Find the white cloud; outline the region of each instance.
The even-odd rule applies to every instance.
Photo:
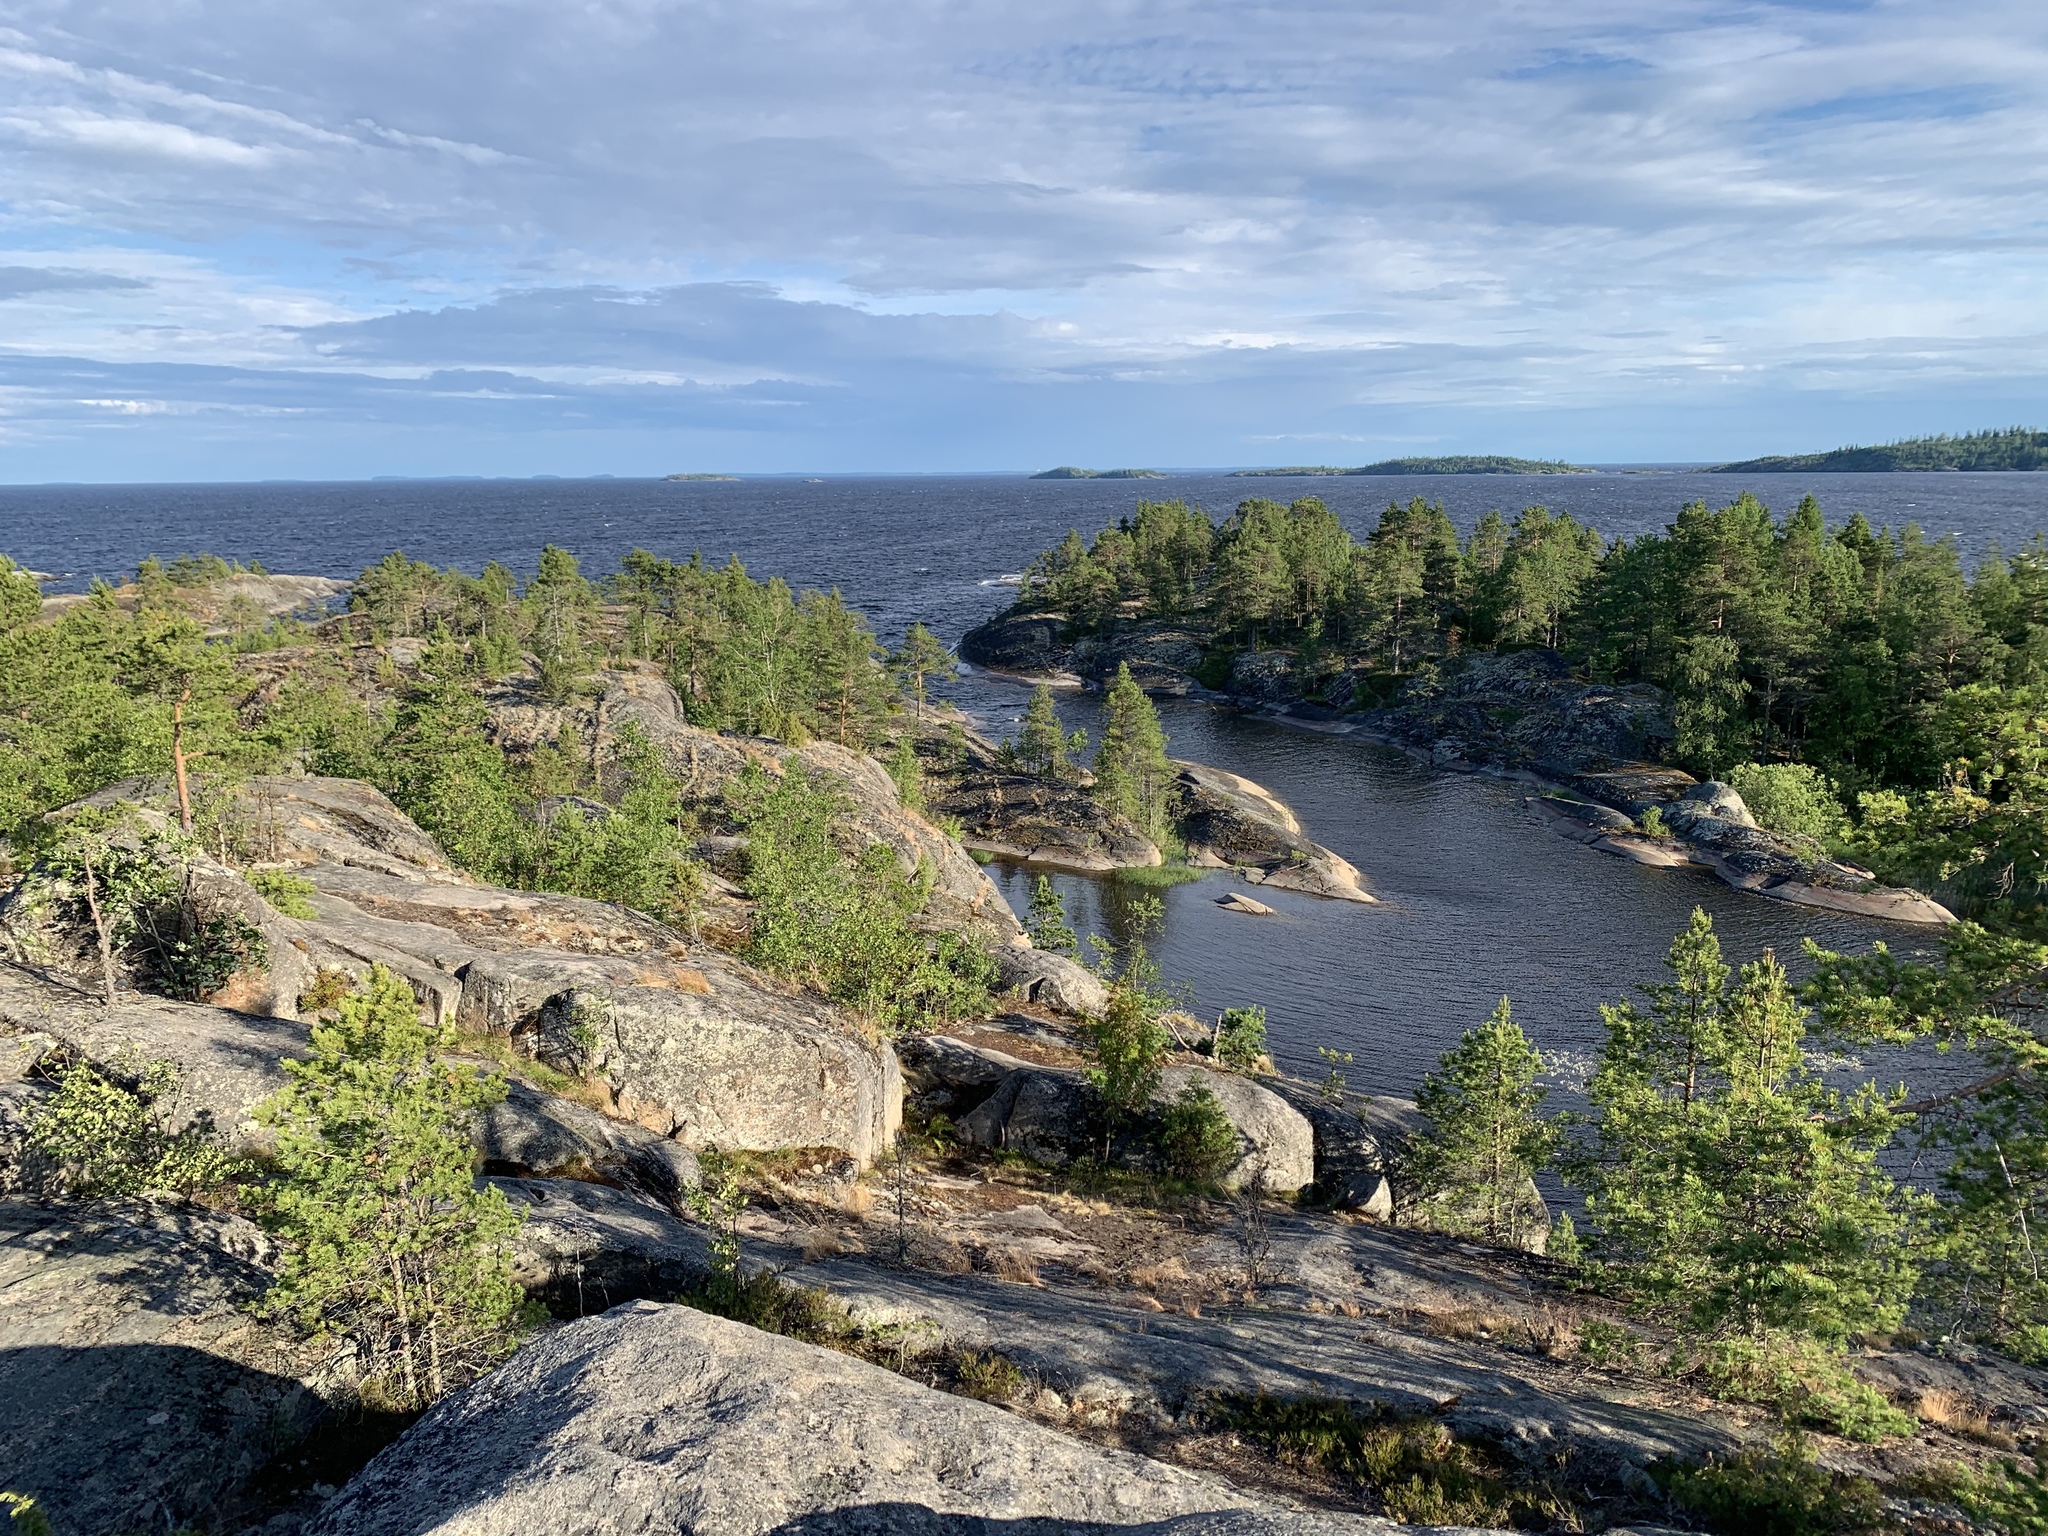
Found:
[[[942,399],[952,373],[1136,391],[1240,385],[1332,391],[1316,409],[1628,407],[1700,387],[1941,397],[1959,382],[2036,392],[2048,302],[2048,14],[2016,0],[1897,0],[1857,7],[1594,0],[1568,7],[1336,0],[1053,0],[1034,7],[737,0],[456,0],[428,9],[381,0],[320,12],[234,0],[171,9],[130,0],[40,0],[0,36],[0,187],[0,266],[117,272],[148,289],[45,289],[10,301],[2,347],[140,366],[158,361],[291,369],[306,377],[484,368],[578,391],[731,390],[765,380],[828,389],[856,377],[905,401]],[[1261,422],[1266,439],[1390,440],[1354,421]]]

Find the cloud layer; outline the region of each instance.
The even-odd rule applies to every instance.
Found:
[[[736,468],[997,468],[1076,458],[1185,464],[1366,457],[1420,443],[1613,459],[1716,456],[2040,415],[2048,393],[2048,12],[2008,0],[1843,4],[1187,3],[998,4],[465,0],[425,9],[370,0],[331,14],[248,2],[25,1],[0,29],[0,478],[678,468],[712,454]]]

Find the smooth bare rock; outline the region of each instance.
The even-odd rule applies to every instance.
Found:
[[[129,993],[110,1010],[80,991],[0,964],[0,1026],[47,1038],[118,1076],[157,1059],[175,1064],[180,1074],[167,1121],[174,1129],[195,1123],[211,1124],[237,1149],[260,1150],[268,1146],[268,1131],[253,1118],[256,1107],[288,1082],[281,1062],[310,1055],[307,1026],[295,1021]],[[636,1124],[612,1119],[574,1102],[511,1081],[506,1100],[481,1115],[474,1128],[478,1151],[503,1168],[539,1174],[584,1170],[674,1199],[697,1182],[696,1160],[689,1151]]]
[[[532,1022],[514,1036],[526,1051],[556,1069],[606,1087],[619,1114],[694,1149],[759,1150],[811,1147],[840,1149],[864,1167],[890,1146],[901,1123],[902,1078],[893,1049],[861,1028],[846,1012],[810,994],[781,986],[738,962],[708,954],[700,958],[702,989],[610,985],[576,986],[551,999]]]
[[[236,791],[235,810],[242,834],[269,863],[344,865],[406,876],[455,874],[436,842],[374,786],[359,780],[322,777],[267,776],[250,779]]]
[[[1708,780],[1694,784],[1684,791],[1665,814],[1676,825],[1680,818],[1711,817],[1745,827],[1758,826],[1740,793],[1722,781]]]
[[[266,1283],[270,1242],[243,1218],[137,1202],[58,1209],[0,1202],[0,1486],[34,1497],[58,1533],[211,1528],[280,1444],[311,1426],[324,1412],[322,1363],[329,1352],[252,1317],[247,1309]]]
[[[1070,957],[1034,948],[1007,946],[994,952],[1003,990],[1009,994],[1071,1016],[1099,1015],[1108,1003],[1108,988],[1099,976]]]
[[[1030,1070],[1032,1063],[1006,1053],[947,1036],[912,1036],[898,1042],[896,1048],[907,1072],[924,1083],[960,1092],[991,1090],[1013,1071]]]
[[[1078,1072],[1062,1068],[1032,1067],[1004,1076],[987,1099],[959,1121],[960,1135],[970,1143],[1014,1152],[1052,1167],[1102,1152],[1100,1114],[1094,1096]],[[1164,1071],[1152,1102],[1154,1113],[1168,1106],[1187,1085],[1209,1087],[1240,1139],[1240,1156],[1217,1180],[1227,1190],[1259,1184],[1274,1194],[1291,1194],[1315,1181],[1314,1138],[1311,1124],[1282,1099],[1243,1076],[1175,1066]],[[1151,1158],[1144,1136],[1127,1130],[1111,1140],[1111,1161],[1141,1166]]]
[[[1217,1480],[1117,1451],[1099,1450],[986,1404],[937,1392],[862,1361],[686,1309],[638,1301],[556,1331],[430,1413],[349,1483],[311,1528],[311,1536],[598,1536],[687,1531],[693,1536],[882,1536],[964,1536],[1010,1520],[1052,1534],[1128,1527],[1199,1512],[1252,1509],[1258,1502]],[[1387,1529],[1369,1522],[1341,1520],[1327,1531]]]
[[[1266,916],[1277,915],[1276,909],[1242,893],[1233,891],[1218,899],[1214,902],[1220,909],[1247,915]]]
[[[1230,866],[1243,869],[1253,882],[1334,899],[1373,904],[1375,900],[1362,886],[1358,870],[1342,857],[1308,839],[1293,811],[1263,786],[1239,775],[1197,763],[1176,761],[1181,802],[1180,830],[1188,845],[1190,861],[1212,867]]]

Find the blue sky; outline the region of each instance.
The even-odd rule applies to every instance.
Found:
[[[286,6],[242,0],[0,0],[0,482],[748,470],[920,471],[1363,462],[1391,455],[1495,451],[1604,462],[1714,459],[2048,418],[2048,5],[2011,0],[1799,4],[1312,0],[1297,3],[541,0]]]

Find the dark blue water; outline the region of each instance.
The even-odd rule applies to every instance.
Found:
[[[1390,497],[1440,497],[1459,526],[1539,500],[1589,521],[1611,536],[1658,529],[1696,496],[1720,505],[1747,487],[1782,512],[1811,491],[1834,521],[1861,510],[1876,524],[1912,523],[1956,536],[1971,560],[1993,539],[2011,549],[2048,524],[2048,475],[1616,476],[1246,480],[1194,475],[1150,482],[1043,482],[1010,477],[771,479],[724,483],[601,481],[0,488],[0,551],[79,587],[93,575],[121,576],[144,555],[207,551],[281,570],[348,577],[392,549],[473,571],[490,558],[530,570],[542,542],[566,544],[599,574],[636,546],[671,556],[741,557],[756,573],[842,589],[891,641],[914,619],[953,639],[1006,604],[1009,592],[988,584],[1076,525],[1088,534],[1144,496],[1185,496],[1220,516],[1245,495],[1321,495],[1362,536]],[[1163,705],[1175,752],[1258,779],[1296,808],[1311,835],[1355,862],[1383,904],[1371,908],[1258,891],[1282,916],[1264,920],[1219,912],[1213,900],[1233,883],[1220,875],[1166,892],[1166,927],[1154,944],[1167,975],[1187,985],[1199,1010],[1262,1002],[1283,1064],[1319,1072],[1318,1045],[1354,1053],[1353,1086],[1403,1092],[1505,993],[1535,1039],[1556,1052],[1590,1051],[1599,1038],[1597,1006],[1658,975],[1664,949],[1695,903],[1713,913],[1732,959],[1749,959],[1769,945],[1791,961],[1808,935],[1832,947],[1918,943],[1924,932],[1829,916],[1735,893],[1702,872],[1648,870],[1562,841],[1527,817],[1519,785],[1433,773],[1396,752],[1195,705]],[[992,678],[964,676],[953,690],[963,705],[1000,733],[1022,709],[1024,690]],[[1082,879],[1062,879],[1080,929],[1119,933],[1117,889]],[[995,870],[1021,911],[1026,876]],[[1077,725],[1092,721],[1092,700],[1062,701]]]

